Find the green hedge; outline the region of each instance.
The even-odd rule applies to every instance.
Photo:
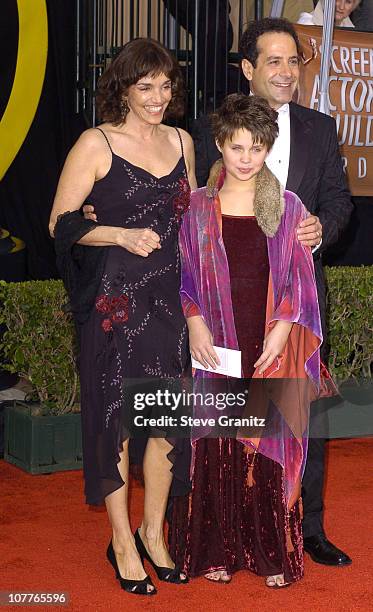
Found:
[[[75,411],[79,387],[75,364],[75,338],[73,322],[64,309],[66,295],[61,281],[33,281],[22,283],[10,283],[0,282],[0,320],[7,328],[0,343],[0,348],[9,364],[8,369],[21,375],[31,382],[35,391],[35,397],[54,414]],[[333,376],[340,382],[353,378],[371,378],[373,353],[373,267],[345,268],[327,268],[329,335],[330,354],[329,367]]]
[[[0,350],[9,370],[18,373],[31,383],[34,390],[33,399],[38,400],[49,414],[62,414],[76,411],[79,407],[77,403],[79,386],[75,363],[75,340],[74,327],[71,317],[63,311],[66,300],[66,295],[61,281],[35,281],[20,283],[7,283],[0,281],[0,322],[7,328],[0,340]]]
[[[351,379],[372,378],[373,352],[373,266],[367,267],[346,267],[326,268],[328,309],[328,339],[330,347],[329,366],[332,375],[339,381],[345,381]]]

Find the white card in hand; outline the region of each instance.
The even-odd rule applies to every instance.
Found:
[[[195,368],[220,374],[233,377],[241,378],[241,351],[214,346],[214,348],[220,360],[220,364],[214,371],[210,366],[206,367],[201,364],[192,357],[192,367]]]

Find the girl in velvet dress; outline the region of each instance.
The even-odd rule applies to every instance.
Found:
[[[278,588],[300,579],[303,574],[303,558],[301,524],[300,484],[306,456],[307,442],[306,436],[310,389],[317,393],[320,387],[319,347],[322,338],[311,250],[297,242],[295,228],[309,214],[294,193],[283,191],[278,181],[265,166],[265,159],[278,134],[277,115],[261,97],[232,94],[212,117],[213,131],[223,159],[210,186],[192,192],[190,209],[185,216],[180,235],[182,266],[181,296],[189,331],[190,350],[193,357],[210,371],[196,369],[194,381],[197,392],[216,375],[213,371],[219,361],[213,346],[242,350],[242,377],[250,378],[304,381],[304,385],[286,385],[272,402],[276,420],[277,437],[250,438],[239,432],[236,437],[206,437],[206,432],[193,432],[192,491],[188,500],[180,498],[173,505],[170,540],[172,553],[181,567],[192,576],[204,575],[211,580],[229,582],[234,571],[247,569],[266,577],[266,586]]]

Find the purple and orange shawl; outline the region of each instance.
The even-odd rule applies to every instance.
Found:
[[[282,465],[284,477],[284,492],[288,507],[292,506],[300,494],[300,483],[305,464],[308,435],[308,419],[310,400],[320,395],[321,385],[319,348],[322,341],[322,335],[312,254],[310,248],[302,246],[296,238],[296,229],[299,223],[308,216],[308,212],[295,193],[282,190],[280,184],[265,165],[257,177],[254,209],[258,222],[267,237],[270,272],[266,318],[266,334],[277,319],[294,323],[284,352],[262,376],[256,370],[253,377],[286,379],[286,384],[275,387],[271,400],[279,415],[275,438],[265,437],[251,439],[238,436],[241,442],[250,449],[254,449]],[[225,175],[224,168],[220,173],[215,189],[201,188],[191,194],[190,207],[184,218],[180,234],[180,247],[182,267],[181,300],[186,318],[196,315],[201,315],[213,336],[213,344],[232,349],[238,349],[231,298],[231,293],[228,263],[221,232],[221,215],[218,191],[223,183]],[[203,390],[203,380],[215,375],[198,369],[195,373],[194,384],[195,391]],[[193,447],[197,439],[209,432],[199,430],[192,435]]]

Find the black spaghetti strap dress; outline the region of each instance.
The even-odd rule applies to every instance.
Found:
[[[99,224],[129,228],[152,228],[160,237],[162,249],[154,251],[147,257],[137,256],[118,246],[107,247],[104,271],[94,306],[81,331],[80,371],[84,474],[86,502],[95,505],[103,503],[105,497],[124,485],[117,466],[123,443],[129,436],[125,421],[130,407],[126,392],[125,380],[134,379],[180,380],[188,359],[186,323],[183,314],[179,295],[180,279],[180,263],[178,245],[178,233],[182,217],[189,204],[189,187],[180,133],[181,156],[170,174],[158,178],[142,168],[136,166],[114,153],[104,132],[100,130],[107,140],[112,156],[111,168],[104,178],[96,182],[86,201],[94,206]],[[188,440],[173,441],[166,436],[173,446],[168,456],[172,463],[173,481],[171,492],[182,494],[188,488],[188,456],[190,444]],[[130,440],[130,456],[140,463],[147,440],[142,438]]]

